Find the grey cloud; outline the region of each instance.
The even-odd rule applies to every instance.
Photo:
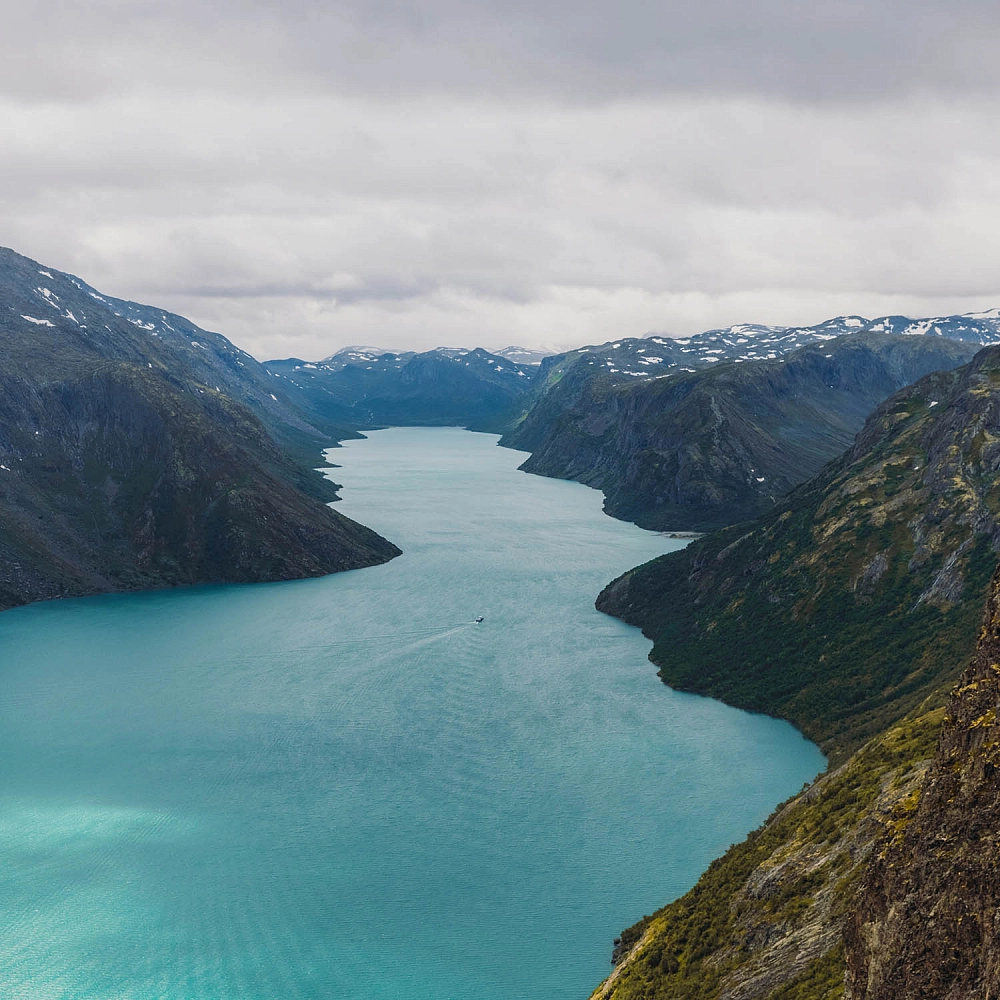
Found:
[[[994,53],[1000,38],[1000,12],[990,0],[888,0],[812,3],[799,0],[710,0],[706,2],[629,0],[549,3],[441,0],[373,3],[361,0],[334,3],[294,0],[279,5],[247,2],[141,4],[120,0],[85,5],[65,0],[45,5],[20,5],[5,21],[0,88],[25,99],[55,95],[70,99],[152,87],[246,93],[316,92],[392,96],[456,93],[592,102],[628,96],[701,93],[759,95],[793,101],[853,101],[921,93],[996,93],[1000,72]]]
[[[183,296],[195,300],[200,299],[219,300],[228,302],[238,300],[293,300],[297,299],[335,304],[353,304],[369,302],[392,303],[402,303],[426,297],[438,289],[437,283],[405,284],[388,279],[367,281],[361,286],[354,285],[340,288],[330,284],[320,284],[260,282],[244,282],[238,285],[189,284],[183,288]]]
[[[657,329],[681,333],[736,321],[815,322],[835,312],[941,312],[1000,305],[1000,138],[995,129],[997,13],[992,3],[761,3],[481,4],[431,0],[427,3],[140,4],[108,2],[25,6],[11,12],[0,45],[0,215],[5,243],[116,294],[173,308],[232,337],[259,356],[323,356],[345,342],[375,342],[398,348],[453,342],[571,344]]]
[[[816,322],[834,300],[852,313],[889,300],[909,312],[933,311],[929,303],[969,298],[962,308],[996,304],[1000,221],[995,193],[1000,151],[991,102],[906,102],[848,111],[719,99],[635,101],[589,109],[536,108],[475,101],[399,102],[313,98],[271,104],[219,98],[102,101],[92,106],[4,109],[0,121],[12,139],[0,153],[0,210],[10,244],[58,267],[76,271],[107,291],[185,311],[269,355],[297,329],[324,354],[340,343],[368,340],[401,347],[409,336],[429,347],[441,341],[438,330],[483,332],[501,341],[569,342],[665,328],[685,332],[731,320]],[[771,312],[730,314],[755,304]]]

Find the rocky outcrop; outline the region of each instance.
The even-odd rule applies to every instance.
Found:
[[[909,798],[863,880],[846,926],[848,999],[853,1000],[989,1000],[1000,995],[1000,761],[1000,575],[994,581],[975,656],[952,695],[937,752],[918,789]]]

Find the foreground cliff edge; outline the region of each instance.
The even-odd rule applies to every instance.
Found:
[[[872,415],[853,449],[796,492],[770,517],[716,534],[628,573],[606,589],[598,606],[644,627],[665,681],[794,720],[830,753],[834,769],[777,811],[767,823],[711,866],[691,892],[625,931],[615,946],[616,971],[594,994],[595,1000],[913,1000],[971,1000],[1000,995],[996,858],[1000,811],[998,706],[1000,702],[1000,576],[988,577],[996,564],[1000,430],[1000,350],[993,347],[956,372],[931,376],[893,397]],[[976,622],[988,606],[976,647]]]
[[[956,1000],[975,997],[989,1000],[1000,995],[1000,880],[997,863],[1000,838],[1000,721],[1000,573],[990,595],[975,657],[952,694],[935,756],[912,795],[905,800],[866,873],[844,929],[847,949],[847,996],[855,1000],[899,1000],[916,996]]]

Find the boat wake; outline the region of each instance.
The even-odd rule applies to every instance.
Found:
[[[294,647],[267,653],[248,653],[240,654],[246,657],[273,657],[276,652],[287,654],[302,652],[309,652],[352,647],[369,643],[409,641],[442,638],[469,628],[485,621],[481,616],[475,620],[389,633],[372,634],[325,643]]]

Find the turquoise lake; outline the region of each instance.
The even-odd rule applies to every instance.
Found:
[[[619,572],[684,543],[603,516],[597,490],[516,472],[524,454],[495,447],[496,437],[453,429],[385,429],[330,453],[344,500],[337,508],[397,542],[405,554],[384,566],[307,581],[268,585],[213,587],[47,603],[0,614],[0,996],[28,1000],[327,1000],[582,1000],[609,973],[611,942],[624,927],[686,890],[710,862],[824,766],[823,756],[788,724],[666,689],[645,657],[650,645],[639,632],[594,610],[596,593]]]

